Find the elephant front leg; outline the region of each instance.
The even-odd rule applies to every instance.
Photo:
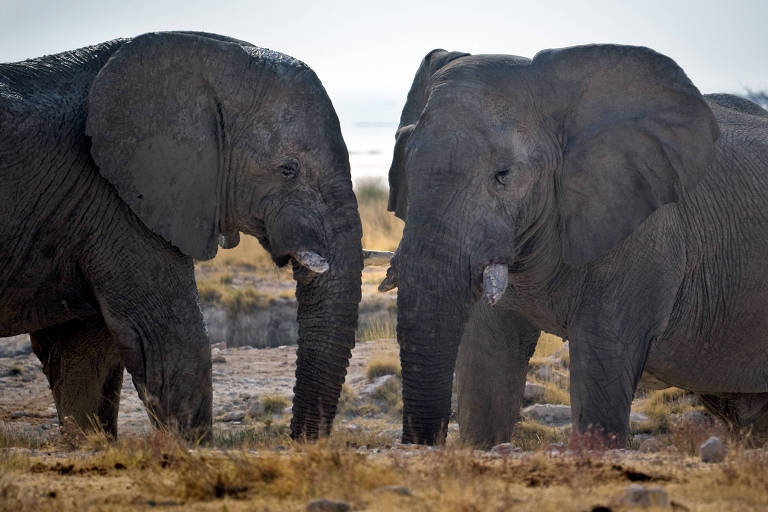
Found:
[[[107,280],[98,275],[94,281],[94,288],[99,307],[110,330],[113,334],[125,365],[154,425],[181,434],[192,442],[210,439],[211,434],[212,410],[211,352],[197,300],[192,261],[186,258],[173,265],[162,264],[162,255],[152,255],[126,265],[122,271],[105,273]]]
[[[650,339],[638,340],[616,336],[573,334],[570,339],[570,380],[573,429],[571,443],[574,448],[625,447],[628,436],[630,407],[636,387],[644,367],[650,345]]]
[[[482,301],[478,301],[471,312],[460,344],[456,366],[456,373],[458,392],[458,416],[461,440],[474,446],[488,448],[496,444],[510,441],[514,425],[518,419],[524,391],[529,359],[533,353],[540,331],[515,312],[489,306]]]
[[[77,426],[84,431],[100,427],[109,437],[117,437],[117,420],[124,365],[120,353],[102,318],[91,317],[70,321],[34,332],[31,336],[33,350],[41,362],[52,391],[61,426],[65,424],[65,418],[72,418]]]

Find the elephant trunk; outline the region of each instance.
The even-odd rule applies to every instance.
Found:
[[[461,335],[473,297],[470,279],[461,278],[462,256],[458,250],[446,250],[442,243],[428,244],[423,232],[412,237],[407,232],[397,254],[398,294],[398,340],[400,345],[403,385],[403,442],[425,444],[437,444],[445,441],[450,413],[453,374]],[[445,276],[455,277],[448,280]]]
[[[325,227],[328,241],[327,270],[320,274],[294,260],[294,276],[297,281],[297,290],[299,334],[291,432],[292,438],[311,440],[330,433],[352,349],[354,345],[361,289],[362,252],[360,222],[356,207],[349,208],[349,200],[356,201],[352,196],[347,198],[346,208],[335,208],[333,217],[327,220]]]

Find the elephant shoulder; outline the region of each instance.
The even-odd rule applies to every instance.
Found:
[[[766,110],[756,103],[745,98],[730,94],[709,94],[704,96],[711,107],[714,104],[724,108],[739,112],[745,114],[768,118],[768,110]]]

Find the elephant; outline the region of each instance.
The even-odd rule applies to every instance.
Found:
[[[28,332],[49,381],[60,420],[70,417],[83,429],[95,421],[111,436],[117,436],[117,417],[123,369],[127,368],[154,424],[176,430],[193,439],[210,439],[212,420],[211,352],[198,301],[193,261],[213,259],[219,247],[237,246],[240,232],[256,236],[278,266],[292,264],[298,307],[299,337],[291,435],[312,440],[330,430],[354,339],[361,290],[361,225],[351,181],[349,158],[334,108],[318,77],[307,65],[287,55],[224,36],[189,32],[160,32],[111,41],[63,53],[0,66],[0,337]]]
[[[403,374],[403,442],[430,444],[445,442],[454,370],[457,378],[460,439],[482,447],[509,440],[520,408],[529,360],[542,330],[569,340],[573,443],[582,435],[591,434],[608,446],[625,446],[633,394],[643,370],[665,383],[698,393],[711,411],[735,425],[768,430],[768,273],[763,264],[768,246],[768,113],[757,105],[731,95],[703,96],[673,60],[648,48],[616,45],[587,45],[539,52],[533,59],[507,55],[478,55],[434,49],[421,62],[402,112],[389,175],[389,210],[406,222],[402,239],[380,290],[398,288],[398,336]]]

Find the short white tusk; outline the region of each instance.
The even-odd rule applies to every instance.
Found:
[[[389,264],[390,261],[394,255],[394,252],[386,251],[379,251],[367,250],[363,249],[363,258],[365,266],[381,266]]]
[[[486,302],[490,305],[495,305],[502,297],[508,285],[508,266],[504,264],[493,264],[487,266],[483,272],[483,296]]]
[[[329,265],[325,258],[314,252],[310,251],[298,251],[294,256],[295,260],[301,265],[313,272],[320,274],[327,272],[329,269]]]

